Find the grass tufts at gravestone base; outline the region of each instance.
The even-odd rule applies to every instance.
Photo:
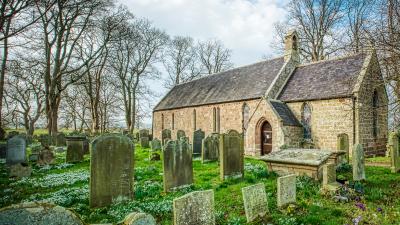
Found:
[[[0,207],[27,201],[48,201],[75,210],[86,223],[102,223],[111,222],[115,223],[121,220],[129,213],[133,211],[141,211],[152,214],[157,220],[159,224],[172,224],[172,209],[173,199],[197,190],[214,189],[215,214],[216,224],[246,224],[246,219],[241,188],[259,183],[265,184],[268,203],[268,210],[267,217],[263,219],[256,219],[252,224],[270,223],[279,225],[316,224],[399,224],[400,216],[400,174],[391,174],[389,168],[379,167],[366,167],[367,180],[356,184],[354,189],[341,189],[342,194],[351,198],[349,202],[336,202],[332,196],[322,196],[319,191],[321,186],[318,182],[306,177],[297,177],[296,185],[297,189],[297,204],[278,210],[276,201],[277,183],[277,175],[266,170],[265,163],[251,159],[246,159],[244,167],[245,175],[243,179],[233,179],[220,180],[218,162],[203,163],[199,160],[193,160],[194,185],[188,185],[170,193],[163,193],[162,166],[161,161],[148,161],[149,150],[136,146],[135,152],[134,185],[134,200],[116,204],[106,207],[93,209],[89,209],[89,171],[90,163],[87,155],[83,162],[72,164],[65,163],[65,153],[57,153],[57,164],[43,167],[33,167],[34,171],[31,177],[18,180],[7,178],[4,161],[0,164]],[[352,180],[351,168],[341,167],[338,172],[338,176]]]

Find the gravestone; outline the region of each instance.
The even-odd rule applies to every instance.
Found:
[[[140,138],[140,144],[142,148],[147,148],[151,147],[149,145],[149,138],[144,136]]]
[[[388,150],[390,154],[391,160],[391,169],[392,173],[396,173],[400,171],[400,154],[399,140],[400,138],[398,133],[393,132],[389,135],[388,146]]]
[[[178,130],[177,133],[177,140],[178,140],[182,137],[186,137],[186,135],[184,131],[182,130]]]
[[[296,201],[296,175],[292,174],[293,175],[281,176],[283,177],[278,177],[277,182],[277,205],[278,207],[282,207],[287,205],[291,203],[295,203]]]
[[[146,137],[148,138],[149,136],[149,130],[147,129],[143,129],[139,130],[139,138]]]
[[[346,153],[346,159],[348,163],[349,161],[349,139],[348,135],[343,133],[344,134],[339,134],[337,138],[337,150],[345,151]]]
[[[230,130],[225,134],[221,134],[219,139],[220,161],[220,175],[221,181],[229,177],[244,177],[244,153],[243,138],[241,134],[234,130]]]
[[[267,196],[265,191],[265,187],[263,183],[258,184],[242,188],[242,192],[245,211],[245,212],[248,224],[249,223],[253,221],[258,217],[263,218],[266,214],[268,211],[268,207]]]
[[[219,157],[219,134],[215,133],[208,135],[202,142],[202,152],[201,154],[202,162],[217,161]]]
[[[173,210],[174,220],[173,225],[215,225],[214,204],[214,195],[213,190],[207,190],[205,191],[195,191],[182,196],[173,200]]]
[[[156,138],[152,140],[151,143],[151,148],[153,152],[160,151],[162,150],[161,141]]]
[[[167,129],[163,129],[165,130],[162,130],[162,140],[161,140],[163,145],[165,145],[167,143],[166,139],[171,139],[171,130]]]
[[[122,222],[121,222],[117,224],[124,225],[156,225],[156,221],[152,215],[144,213],[134,212],[129,214],[128,214]]]
[[[6,163],[9,165],[26,162],[26,140],[22,136],[18,135],[7,140],[7,146]]]
[[[65,134],[63,133],[57,133],[56,138],[56,146],[66,146]]]
[[[17,131],[10,131],[9,133],[8,131],[7,139],[10,139],[15,136],[19,135],[19,132]]]
[[[0,158],[2,159],[6,158],[7,150],[7,144],[5,143],[0,143]]]
[[[98,136],[92,143],[92,147],[90,169],[90,197],[89,201],[91,207],[100,207],[107,206],[115,202],[126,200],[131,200],[133,197],[133,182],[134,146],[131,140],[127,137],[123,135],[113,134]]]
[[[171,140],[166,143],[163,149],[163,175],[164,191],[171,191],[171,189],[179,187],[185,185],[189,185],[193,183],[193,172],[192,151],[188,142],[188,138],[182,138],[179,140],[173,141]]]
[[[89,154],[90,154],[90,145],[89,140],[86,136],[85,139],[83,141],[83,153],[84,155]]]
[[[32,168],[26,163],[18,163],[10,166],[9,170],[9,176],[12,177],[22,178],[23,177],[28,177],[30,176],[32,172]]]
[[[37,165],[46,165],[53,164],[55,160],[55,156],[53,152],[49,149],[46,148],[42,149],[38,155]]]
[[[151,132],[148,137],[149,137],[149,141],[153,140],[153,134]]]
[[[80,162],[83,160],[84,152],[84,142],[86,138],[85,136],[67,136],[66,138],[67,150],[66,157],[66,161],[67,163]]]
[[[357,144],[354,146],[352,158],[353,164],[352,162],[353,172],[353,180],[356,181],[364,180],[366,179],[365,172],[365,162],[364,151],[361,144]]]
[[[195,131],[194,130],[193,137],[193,155],[196,156],[201,156],[202,142],[205,136],[205,132],[200,129]]]
[[[52,224],[63,225],[84,225],[80,218],[72,212],[60,206],[58,206],[48,203],[37,203],[29,202],[11,206],[4,208],[0,209],[0,225],[48,225]]]

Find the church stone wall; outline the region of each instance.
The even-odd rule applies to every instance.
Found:
[[[341,99],[319,100],[311,101],[307,101],[312,110],[311,119],[311,132],[314,145],[315,143],[315,148],[326,150],[337,150],[337,136],[344,133],[348,135],[350,146],[353,142],[353,121],[352,98],[343,98]],[[289,107],[295,115],[298,120],[301,121],[301,113],[304,102],[290,102],[292,103],[287,103]]]

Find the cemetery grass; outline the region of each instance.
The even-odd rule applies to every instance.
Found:
[[[241,188],[247,186],[261,182],[265,184],[268,200],[269,213],[267,217],[254,222],[252,224],[265,224],[269,223],[285,225],[308,224],[356,224],[356,220],[360,220],[360,224],[400,224],[400,174],[391,174],[389,168],[379,167],[366,167],[367,180],[362,185],[363,196],[359,194],[361,206],[354,201],[347,203],[338,203],[332,200],[332,196],[324,196],[319,193],[320,184],[306,177],[299,177],[297,184],[297,204],[288,206],[280,210],[276,208],[276,174],[267,172],[264,163],[253,159],[245,159],[245,177],[241,179],[230,179],[222,182],[219,177],[219,168],[216,162],[203,164],[198,160],[194,161],[194,185],[184,187],[173,193],[164,193],[162,179],[162,161],[152,162],[148,160],[148,149],[142,149],[136,145],[135,160],[135,177],[134,190],[135,200],[127,202],[114,204],[108,207],[93,209],[89,209],[89,171],[90,163],[88,155],[83,162],[75,164],[64,164],[65,153],[57,153],[57,161],[56,165],[40,168],[35,166],[32,178],[19,180],[9,179],[3,161],[0,167],[0,206],[2,207],[26,201],[50,201],[73,210],[87,223],[103,223],[110,222],[115,223],[122,220],[129,213],[133,211],[142,211],[152,214],[157,220],[159,224],[172,224],[172,203],[173,199],[195,190],[202,190],[213,189],[215,196],[215,214],[217,224],[245,224],[246,220],[241,192]],[[342,170],[338,175],[351,180],[351,172],[348,168]]]

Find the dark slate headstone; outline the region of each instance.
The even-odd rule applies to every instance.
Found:
[[[101,207],[110,205],[114,202],[118,202],[126,200],[131,200],[133,197],[133,183],[134,149],[134,145],[130,139],[124,135],[112,134],[104,135],[97,138],[92,142],[92,146],[90,170],[90,207]]]
[[[151,147],[152,151],[160,151],[162,150],[161,141],[156,138],[152,140],[151,143]]]
[[[24,137],[17,135],[7,140],[7,146],[6,163],[9,165],[26,162],[26,141]]]
[[[161,140],[163,145],[167,144],[166,143],[166,139],[171,139],[171,130],[167,129],[163,129],[165,130],[162,130],[162,140]]]
[[[230,130],[225,134],[221,134],[219,139],[220,161],[220,173],[221,181],[228,177],[238,177],[236,176],[244,177],[244,153],[243,138],[241,134],[234,130]]]
[[[51,224],[64,225],[84,225],[80,218],[72,212],[60,206],[58,206],[48,203],[37,203],[29,202],[11,206],[4,208],[0,209],[0,225],[47,225]]]
[[[163,173],[164,191],[171,191],[171,189],[185,185],[193,184],[193,174],[192,151],[190,145],[187,138],[181,138],[180,140],[172,141],[171,140],[166,143],[163,150]]]
[[[66,158],[66,162],[69,163],[75,162],[79,162],[83,160],[84,152],[84,142],[86,139],[86,137],[84,136],[68,136],[67,138],[66,136],[67,151]]]
[[[193,155],[196,156],[201,156],[202,142],[205,136],[205,132],[200,129],[195,131],[194,130],[193,139]]]
[[[202,147],[202,152],[201,154],[203,164],[204,162],[213,161],[217,161],[219,157],[219,134],[215,133],[208,135],[204,140],[203,138]]]
[[[178,130],[177,133],[177,140],[178,140],[182,137],[186,137],[185,132],[182,130]]]
[[[56,146],[60,147],[61,146],[66,146],[65,134],[63,133],[58,133],[56,136]]]

